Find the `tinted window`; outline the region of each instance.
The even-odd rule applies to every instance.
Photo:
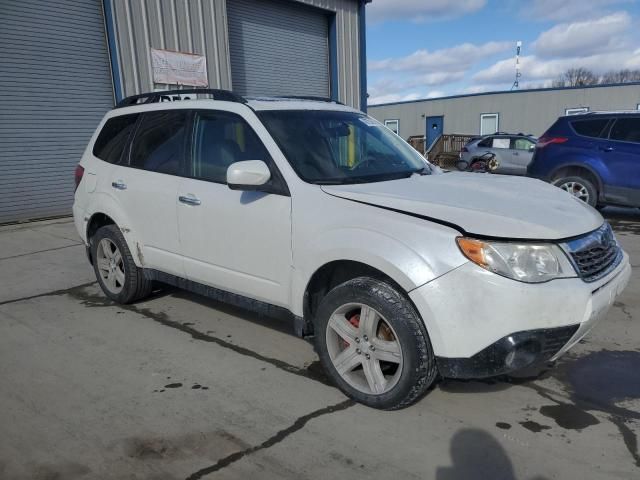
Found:
[[[528,139],[524,138],[515,138],[517,139],[512,139],[511,147],[512,149],[529,151],[530,147],[534,145],[534,143]]]
[[[621,118],[616,121],[611,130],[610,139],[638,143],[640,143],[640,118]]]
[[[132,115],[125,115],[112,118],[107,121],[99,134],[93,147],[93,155],[101,159],[110,163],[119,163],[125,146],[138,118],[138,114]]]
[[[486,148],[491,147],[493,139],[493,137],[488,137],[478,143],[478,146],[481,147]]]
[[[262,143],[248,124],[240,117],[232,113],[224,112],[203,111],[196,113],[194,135],[192,149],[193,153],[189,176],[200,179],[222,183],[226,183],[226,173],[229,166],[234,162],[246,160],[262,160],[268,163],[269,155]]]
[[[130,165],[135,167],[167,174],[179,174],[184,148],[185,132],[187,117],[187,110],[174,110],[174,111],[152,112],[143,114],[142,119],[131,148]]]
[[[573,129],[580,135],[591,137],[600,137],[604,129],[608,123],[610,119],[601,118],[603,119],[598,119],[575,121],[571,122]]]

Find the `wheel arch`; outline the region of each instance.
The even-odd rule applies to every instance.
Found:
[[[137,267],[143,267],[143,260],[141,257],[141,250],[138,242],[131,230],[127,225],[126,219],[122,216],[117,214],[114,210],[107,208],[103,208],[95,211],[90,215],[86,225],[86,237],[89,248],[90,261],[92,261],[91,254],[91,239],[98,229],[107,225],[115,225],[121,231]]]
[[[571,163],[560,166],[553,170],[549,178],[551,182],[563,176],[578,176],[585,175],[587,179],[593,182],[598,192],[598,198],[602,198],[604,187],[604,185],[600,176],[591,166],[583,163]]]

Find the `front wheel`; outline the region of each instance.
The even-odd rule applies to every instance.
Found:
[[[413,403],[423,395],[435,380],[437,372],[436,362],[424,324],[410,301],[388,283],[368,277],[361,277],[346,282],[332,289],[321,302],[315,319],[316,347],[325,370],[334,383],[348,396],[370,407],[388,410],[403,408]]]
[[[553,184],[578,198],[593,207],[597,205],[598,196],[596,187],[594,186],[592,182],[584,178],[577,176],[570,176],[568,177],[562,177],[554,180]]]

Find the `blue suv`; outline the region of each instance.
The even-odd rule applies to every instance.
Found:
[[[547,181],[571,193],[592,206],[614,205],[640,207],[640,111],[636,112],[597,112],[560,117],[538,140],[532,160],[527,169],[527,175]]]

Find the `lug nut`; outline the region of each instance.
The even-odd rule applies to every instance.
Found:
[[[368,336],[366,335],[364,335],[363,338],[365,341],[368,341]]]
[[[365,355],[366,359],[370,359],[370,355],[368,353],[366,354]]]
[[[356,349],[356,354],[360,355],[361,354],[361,350],[359,349],[360,348]]]
[[[375,346],[372,345],[368,348],[372,351],[375,351]]]
[[[356,343],[360,343],[360,339],[357,337],[356,336],[355,341]]]

